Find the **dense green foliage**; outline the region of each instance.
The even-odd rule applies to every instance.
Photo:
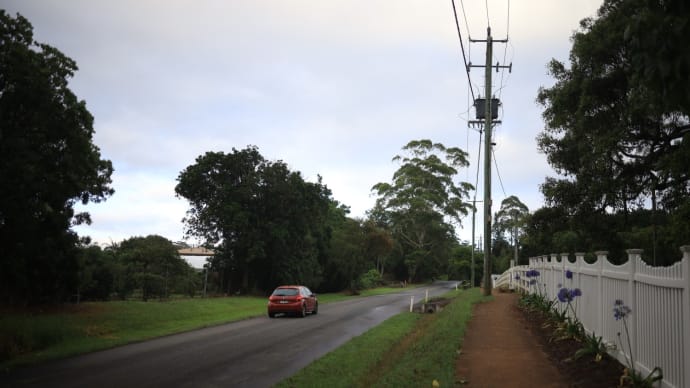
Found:
[[[529,213],[528,207],[515,196],[509,196],[502,201],[500,208],[494,216],[494,221],[492,225],[493,231],[493,241],[492,254],[495,258],[494,268],[494,272],[501,273],[510,267],[510,261],[517,257],[518,259],[516,264],[520,264],[520,243],[525,233],[525,228]]]
[[[196,163],[180,173],[176,193],[190,202],[191,207],[185,220],[188,234],[201,238],[217,252],[209,263],[210,271],[218,275],[211,279],[221,293],[271,291],[276,285],[299,283],[320,290],[340,290],[347,287],[356,288],[355,280],[370,268],[364,248],[366,234],[361,222],[347,217],[348,209],[332,199],[330,190],[319,181],[315,183],[306,182],[299,172],[290,171],[285,163],[269,161],[263,158],[256,147],[250,146],[243,150],[235,150],[230,154],[210,152],[196,159]]]
[[[96,245],[79,247],[79,261],[77,303],[81,300],[99,300],[140,298],[145,302],[151,298],[166,299],[173,294],[192,297],[201,289],[201,275],[178,255],[177,246],[161,236],[151,235],[146,237],[134,237],[112,245],[105,250]]]
[[[314,183],[304,181],[299,172],[290,171],[284,162],[266,160],[253,145],[228,154],[221,152],[208,152],[179,174],[176,193],[189,201],[191,206],[185,219],[188,235],[200,238],[217,252],[206,266],[210,274],[208,283],[213,292],[228,293],[268,292],[281,283],[302,283],[318,291],[359,290],[382,283],[385,275],[388,280],[407,279],[416,281],[446,276],[458,242],[454,234],[454,227],[467,212],[469,205],[462,200],[471,186],[465,183],[456,186],[452,180],[458,168],[468,166],[464,151],[423,140],[410,142],[404,149],[410,153],[410,157],[395,157],[403,163],[392,184],[379,184],[374,187],[381,197],[367,220],[348,218],[349,209],[331,198],[330,190],[319,181]],[[445,162],[436,154],[444,154]]]
[[[391,183],[378,183],[371,188],[379,197],[374,208],[370,213],[371,219],[379,225],[390,230],[395,242],[393,256],[398,264],[396,276],[403,276],[412,281],[437,277],[445,273],[453,249],[458,243],[454,233],[454,225],[460,225],[461,218],[467,215],[471,205],[463,201],[473,187],[468,183],[464,182],[457,184],[453,180],[458,173],[458,169],[468,167],[467,154],[458,148],[447,148],[443,145],[429,140],[410,141],[403,149],[408,154],[395,156],[393,160],[401,163],[400,168],[395,172]]]
[[[0,302],[15,304],[35,303],[66,300],[77,291],[78,283],[78,236],[70,229],[73,225],[91,221],[87,213],[76,214],[73,207],[77,203],[100,202],[114,193],[110,186],[113,169],[110,161],[101,159],[99,149],[92,143],[93,129],[93,118],[86,108],[85,102],[79,100],[68,87],[68,81],[77,69],[76,63],[51,46],[34,41],[32,25],[20,15],[13,18],[0,9],[0,183],[0,288]]]
[[[539,149],[546,154],[549,162],[563,177],[546,179],[542,187],[547,207],[535,213],[528,227],[530,250],[543,252],[604,249],[616,251],[622,248],[645,248],[656,259],[658,250],[674,250],[674,254],[661,261],[678,258],[677,247],[690,241],[686,218],[690,207],[690,101],[688,97],[690,58],[685,40],[690,34],[690,6],[682,0],[606,0],[595,18],[583,19],[580,30],[573,35],[569,66],[553,59],[549,64],[549,72],[557,81],[552,87],[539,89],[538,102],[544,106],[545,129],[538,137]]]
[[[549,71],[556,80],[554,87],[540,89],[538,100],[545,107],[544,116],[546,128],[539,137],[539,146],[555,169],[570,179],[550,179],[542,186],[548,204],[562,206],[572,212],[615,210],[623,210],[636,206],[656,194],[665,207],[674,208],[687,199],[690,192],[688,185],[690,156],[688,117],[690,105],[678,103],[687,100],[687,63],[683,70],[668,71],[666,83],[686,82],[682,96],[664,88],[656,76],[644,77],[651,70],[642,68],[642,49],[652,50],[651,46],[642,47],[643,37],[669,27],[659,24],[635,37],[629,32],[646,17],[666,16],[671,18],[672,28],[688,32],[687,19],[690,8],[679,1],[659,2],[643,0],[608,0],[601,6],[597,19],[586,19],[581,22],[581,30],[574,34],[569,68],[554,59],[549,65]],[[683,39],[675,40],[669,36],[658,40],[678,51],[687,52]],[[683,14],[682,20],[677,19],[679,15],[670,15],[675,9]],[[688,53],[679,54],[681,59]]]
[[[122,297],[127,297],[136,289],[141,291],[141,299],[146,302],[150,297],[166,298],[173,292],[185,294],[193,296],[198,284],[197,276],[193,268],[179,256],[177,249],[170,241],[160,236],[151,235],[146,237],[134,237],[124,241],[116,248],[117,261],[121,270],[118,275],[119,279],[117,292]]]
[[[448,279],[461,280],[471,280],[472,276],[472,246],[468,244],[463,245],[455,245],[452,249],[451,257],[448,264],[447,273]],[[474,258],[474,264],[475,282],[474,286],[479,286],[482,275],[483,267],[483,252],[478,250],[475,247]]]
[[[372,265],[365,259],[367,254],[364,245],[364,231],[359,221],[346,217],[343,209],[332,209],[331,222],[333,229],[327,252],[328,259],[325,263],[324,270],[324,281],[319,289],[329,292],[347,289],[358,290],[362,288],[362,284],[358,283],[359,277]]]

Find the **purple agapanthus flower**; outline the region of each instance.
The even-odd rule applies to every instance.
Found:
[[[566,278],[568,279],[572,279],[573,277],[573,272],[569,270],[566,270],[565,275]]]
[[[520,280],[520,275],[519,274],[515,274],[515,280]]]
[[[632,312],[631,308],[623,304],[623,301],[619,299],[614,302],[614,306],[613,310],[614,314],[614,318],[617,320],[624,319]]]
[[[561,303],[567,303],[571,302],[577,297],[582,295],[581,289],[577,288],[573,289],[569,289],[564,287],[560,289],[557,295],[557,297]]]
[[[573,297],[569,289],[565,288],[561,288],[558,293],[557,296],[560,302],[563,303],[569,302],[573,300]]]
[[[529,270],[524,274],[528,277],[538,277],[540,274],[538,270],[532,269],[533,270]]]

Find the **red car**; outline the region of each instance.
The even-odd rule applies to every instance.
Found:
[[[305,317],[308,312],[315,316],[318,312],[318,301],[316,295],[305,286],[293,285],[285,285],[275,289],[269,298],[268,305],[268,315],[271,319],[277,314],[283,313],[288,314],[296,314],[301,317]]]

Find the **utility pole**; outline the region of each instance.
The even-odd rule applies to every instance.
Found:
[[[491,89],[492,85],[491,72],[492,68],[491,64],[492,58],[492,40],[490,26],[487,29],[487,40],[485,72],[485,122],[484,126],[485,134],[484,178],[484,240],[484,265],[483,288],[483,295],[487,296],[491,294],[492,285],[491,280],[491,216],[491,154],[492,132],[492,106]]]
[[[470,63],[467,67],[484,67],[485,71],[485,96],[484,101],[480,99],[475,100],[475,107],[477,111],[477,118],[484,118],[484,127],[485,141],[484,150],[485,154],[484,159],[484,211],[483,215],[484,223],[484,242],[483,250],[484,254],[483,293],[486,296],[490,295],[492,289],[491,270],[491,230],[492,220],[491,207],[492,203],[491,194],[491,160],[492,134],[492,124],[501,122],[493,120],[497,117],[497,106],[500,102],[491,96],[492,84],[491,73],[491,69],[508,68],[510,72],[512,69],[512,64],[508,66],[501,66],[498,62],[495,66],[491,64],[493,40],[490,27],[487,27],[486,52],[486,58],[485,65],[479,66],[474,66]],[[470,42],[484,42],[484,40],[474,40],[470,39]],[[507,42],[507,38],[503,40],[494,40],[497,42]],[[479,111],[483,102],[483,112]]]

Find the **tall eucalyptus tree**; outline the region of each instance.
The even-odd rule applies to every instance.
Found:
[[[446,148],[443,144],[424,139],[411,141],[402,148],[407,154],[394,156],[393,161],[401,163],[394,175],[391,183],[378,183],[371,188],[379,196],[373,213],[385,213],[378,219],[386,219],[395,236],[404,248],[405,263],[410,279],[426,275],[433,276],[438,270],[439,264],[433,260],[445,255],[450,257],[448,241],[455,239],[453,225],[460,226],[462,217],[466,216],[471,206],[465,200],[472,185],[465,182],[455,182],[455,178],[461,168],[468,167],[467,153],[458,148]],[[423,269],[424,273],[418,273],[419,268]]]
[[[519,198],[515,196],[509,196],[502,201],[499,211],[494,215],[494,229],[498,235],[503,235],[508,234],[510,241],[513,246],[514,252],[514,258],[517,265],[518,255],[518,242],[524,230],[525,224],[529,215],[529,210],[527,206],[521,202]]]

